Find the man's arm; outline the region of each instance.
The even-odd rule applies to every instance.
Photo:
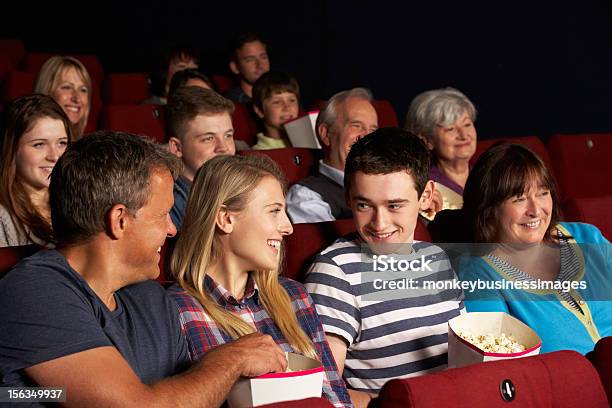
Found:
[[[61,386],[66,388],[66,406],[111,407],[167,407],[181,406],[186,407],[206,407],[219,406],[224,400],[235,381],[241,376],[255,376],[271,372],[285,371],[287,363],[284,354],[270,336],[254,333],[222,346],[208,353],[205,358],[183,374],[166,379],[150,385],[143,384],[116,348],[108,346],[95,348],[41,363],[25,369],[26,374],[41,386]]]
[[[328,333],[326,334],[327,340],[337,365],[340,373],[343,373],[347,349],[346,341],[341,337],[337,335]],[[352,402],[356,408],[366,408],[372,398],[376,396],[375,394],[370,394],[365,392],[353,390],[349,388],[348,392]]]

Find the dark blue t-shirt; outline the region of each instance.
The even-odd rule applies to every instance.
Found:
[[[182,371],[190,365],[186,342],[182,333],[176,306],[157,282],[149,281],[128,286],[115,293],[117,308],[112,313],[78,273],[71,268],[65,258],[56,250],[45,250],[23,260],[0,280],[0,380],[1,386],[19,386],[32,385],[22,370],[36,364],[97,347],[115,346],[142,381],[148,384]]]
[[[187,202],[192,183],[184,177],[180,176],[175,180],[173,190],[174,200],[174,204],[171,210],[170,215],[173,223],[178,231],[181,229],[184,216],[185,216]]]

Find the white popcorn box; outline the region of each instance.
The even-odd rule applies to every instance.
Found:
[[[314,148],[321,149],[321,146],[316,135],[315,126],[316,121],[319,111],[309,111],[306,115],[295,119],[284,124],[285,129],[292,146],[300,148]]]
[[[474,312],[460,315],[448,321],[448,368],[454,368],[482,362],[508,359],[525,357],[539,354],[541,346],[541,339],[531,328],[519,320],[503,312]],[[465,333],[477,336],[491,334],[497,336],[504,334],[513,338],[525,347],[524,351],[512,353],[500,353],[486,352],[461,337],[458,333]]]
[[[288,372],[280,373],[271,373],[253,378],[245,378],[238,380],[229,393],[227,401],[230,408],[248,408],[266,404],[316,397],[321,397],[323,381],[325,373],[323,365],[317,360],[294,353],[287,353],[288,359]]]

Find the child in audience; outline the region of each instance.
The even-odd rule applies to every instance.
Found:
[[[35,85],[34,92],[49,95],[60,105],[68,117],[72,125],[72,137],[77,141],[83,134],[88,121],[91,103],[91,98],[92,84],[90,76],[86,68],[78,59],[68,56],[53,56],[44,63],[38,75]]]
[[[70,142],[71,130],[71,123],[62,109],[49,95],[35,94],[17,99],[5,109],[3,120],[0,168],[0,247],[22,245],[34,243],[47,246],[52,240],[52,235],[48,197],[49,177],[55,164]]]
[[[377,394],[386,381],[393,378],[414,376],[445,368],[447,363],[447,321],[461,313],[463,306],[456,291],[435,293],[419,291],[418,286],[412,290],[386,291],[373,277],[384,279],[416,278],[427,281],[452,280],[456,278],[448,258],[440,248],[429,243],[414,241],[414,233],[420,210],[430,207],[435,185],[429,178],[429,153],[424,143],[417,136],[399,129],[387,128],[377,130],[359,140],[352,146],[346,161],[344,184],[347,201],[353,213],[357,233],[339,239],[317,256],[306,277],[306,287],[313,297],[336,362],[346,381],[354,404],[359,407],[365,407],[373,394]],[[390,266],[390,276],[375,267],[374,257],[382,254],[399,257],[415,267],[422,265],[423,269],[399,273]]]
[[[300,93],[299,86],[296,80],[288,74],[271,71],[260,76],[253,86],[253,104],[254,110],[257,115],[263,122],[264,133],[257,133],[257,142],[252,148],[261,150],[282,148],[291,146],[283,126],[286,123],[296,118],[299,113],[299,103]]]
[[[345,386],[339,373],[324,335],[322,326],[311,299],[301,284],[278,275],[282,239],[294,231],[285,211],[284,184],[281,169],[268,157],[220,156],[207,161],[196,174],[181,232],[172,257],[172,270],[178,283],[168,290],[179,307],[180,319],[187,337],[189,351],[193,360],[199,360],[208,352],[216,347],[257,331],[271,336],[283,351],[302,354],[321,361],[325,368],[323,395],[338,407],[351,406]]]
[[[169,139],[168,144],[170,152],[180,158],[183,164],[183,168],[174,185],[174,205],[171,212],[171,218],[177,229],[180,230],[187,203],[187,199],[195,173],[206,161],[217,155],[234,155],[236,150],[233,137],[234,131],[231,116],[234,110],[234,106],[232,102],[213,91],[195,86],[189,86],[176,89],[169,102],[166,112]]]

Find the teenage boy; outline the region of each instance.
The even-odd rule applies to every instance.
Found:
[[[166,110],[168,132],[169,136],[168,147],[171,152],[181,159],[183,166],[182,172],[175,182],[174,187],[174,205],[171,212],[171,218],[177,229],[180,230],[186,207],[187,199],[195,173],[206,161],[218,155],[234,155],[236,150],[234,139],[234,132],[231,116],[235,107],[232,102],[211,90],[192,86],[177,88],[170,100]]]
[[[291,146],[283,126],[286,123],[296,118],[299,113],[299,104],[300,92],[298,83],[294,78],[287,74],[279,72],[269,72],[262,75],[255,83],[253,87],[253,104],[254,110],[258,117],[262,120],[265,133],[257,133],[257,142],[252,148],[260,150],[283,148]]]
[[[456,278],[444,251],[432,244],[413,241],[419,211],[429,207],[434,191],[434,184],[429,178],[429,153],[423,142],[417,137],[403,130],[387,128],[376,130],[353,145],[347,158],[344,177],[345,195],[353,214],[357,233],[339,239],[317,256],[306,277],[306,286],[316,304],[333,354],[350,390],[351,397],[356,406],[365,406],[373,393],[377,394],[384,383],[392,378],[413,376],[444,368],[447,363],[447,321],[461,313],[463,306],[456,292],[426,293],[418,289],[392,292],[381,290],[382,282],[371,281],[372,276],[389,277],[376,269],[373,260],[381,254],[402,254],[403,265],[424,266],[421,270],[391,276],[433,281]]]

